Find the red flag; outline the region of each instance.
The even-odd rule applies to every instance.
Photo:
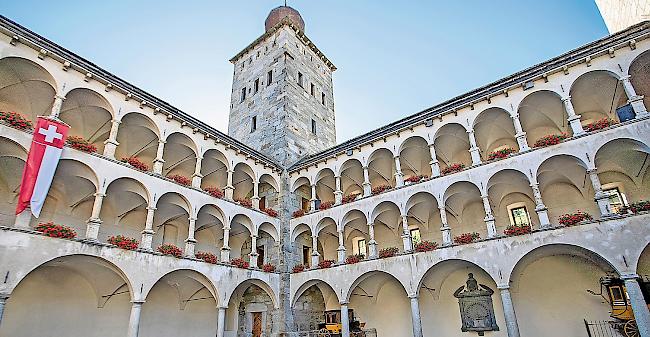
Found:
[[[56,170],[68,132],[69,126],[60,121],[56,121],[42,117],[38,117],[30,149],[23,173],[17,207],[16,214],[20,214],[23,210],[29,206],[33,215],[38,218],[48,192]]]

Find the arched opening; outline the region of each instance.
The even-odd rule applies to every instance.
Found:
[[[6,304],[0,331],[1,336],[23,337],[40,336],[64,336],[79,337],[122,336],[126,335],[131,307],[131,286],[121,270],[109,262],[98,257],[83,255],[72,255],[56,258],[39,266],[26,275],[12,292]]]
[[[233,195],[235,199],[250,199],[253,195],[254,183],[255,179],[255,175],[251,167],[244,163],[239,163],[234,167],[233,178],[233,182],[234,190]]]
[[[106,195],[103,200],[100,215],[102,223],[99,230],[99,239],[105,242],[110,236],[117,235],[122,235],[139,240],[146,221],[147,212],[147,208],[149,204],[149,194],[144,185],[134,179],[125,177],[116,179],[109,184],[106,191]]]
[[[311,267],[312,241],[312,233],[311,229],[308,225],[304,224],[299,224],[293,231],[292,236],[292,240],[297,258],[296,264],[300,265],[300,264],[308,268]]]
[[[503,109],[499,108],[489,108],[478,115],[475,120],[473,127],[475,134],[477,145],[481,151],[481,156],[483,161],[489,160],[492,152],[505,149],[512,149],[519,152],[518,144],[516,140],[516,133],[512,119],[509,113]]]
[[[0,222],[7,225],[13,224],[15,220],[15,213],[17,200],[20,188],[22,172],[27,158],[27,151],[19,144],[7,138],[0,137],[0,195],[5,195],[5,202],[0,203]]]
[[[444,194],[444,201],[448,224],[453,234],[458,235],[477,232],[481,238],[487,238],[487,229],[484,220],[486,214],[480,192],[477,186],[472,183],[465,181],[455,183],[448,187]]]
[[[219,256],[219,253],[223,245],[224,232],[223,231],[225,218],[222,211],[215,205],[208,204],[200,208],[197,217],[195,225],[195,231],[194,235],[196,240],[196,252],[208,252]]]
[[[117,140],[119,144],[116,150],[116,158],[119,160],[134,157],[146,164],[151,171],[153,162],[156,157],[159,140],[159,133],[156,124],[150,119],[144,115],[139,113],[128,113],[121,119],[121,123],[118,130]]]
[[[431,176],[431,168],[430,164],[431,160],[431,153],[427,141],[421,137],[411,137],[402,143],[399,154],[400,167],[405,179],[412,177],[416,177],[420,176],[429,177]]]
[[[472,166],[472,161],[470,153],[470,146],[469,139],[466,128],[459,124],[453,123],[449,123],[441,127],[436,133],[434,140],[434,146],[436,155],[440,165],[440,169],[444,171],[444,169],[455,164],[461,164],[467,167]]]
[[[356,255],[360,254],[368,257],[372,257],[370,251],[371,239],[369,235],[368,223],[365,214],[358,210],[352,210],[344,215],[341,225],[344,230],[344,247],[345,245],[347,255]]]
[[[375,239],[377,242],[378,250],[393,247],[397,248],[401,251],[403,251],[403,246],[401,238],[402,232],[402,220],[401,213],[397,205],[390,201],[383,201],[374,208],[371,214],[371,218],[374,225]]]
[[[292,190],[295,196],[295,201],[297,205],[296,209],[300,209],[306,212],[310,210],[311,204],[310,206],[311,196],[311,185],[309,179],[305,177],[300,177],[294,182]]]
[[[394,157],[391,151],[382,148],[375,151],[370,155],[368,162],[368,168],[369,178],[372,188],[383,186],[395,187],[395,162]]]
[[[328,203],[333,204],[335,200],[334,193],[336,189],[336,185],[334,173],[331,169],[326,168],[319,172],[316,178],[316,196],[320,203]]]
[[[266,222],[261,224],[258,231],[257,247],[257,257],[256,266],[263,269],[263,265],[269,263],[275,266],[279,266],[279,235],[275,226],[270,223]]]
[[[81,137],[97,147],[99,153],[103,153],[104,141],[108,139],[111,128],[111,121],[113,117],[113,110],[109,103],[104,97],[92,90],[83,88],[78,88],[72,90],[67,94],[60,111],[59,118],[71,126],[67,136],[74,136]]]
[[[160,197],[157,202],[154,214],[154,227],[155,235],[153,239],[154,247],[164,244],[172,244],[183,249],[185,241],[188,237],[189,220],[191,207],[189,203],[182,195],[172,192],[168,192]]]
[[[229,242],[231,256],[230,254],[231,259],[239,257],[253,265],[255,265],[255,261],[250,261],[250,255],[252,251],[252,242],[251,235],[254,231],[254,227],[250,218],[242,214],[238,214],[233,217],[230,227]]]
[[[201,188],[214,187],[221,189],[223,191],[227,184],[228,174],[228,161],[223,153],[215,149],[210,149],[203,155],[201,171],[201,175],[203,176],[201,183]]]
[[[318,223],[317,227],[318,243],[319,243],[318,252],[320,255],[320,261],[327,260],[337,261],[338,233],[336,224],[334,220],[328,217],[323,219]]]
[[[168,177],[170,176],[177,175],[183,176],[191,180],[196,168],[196,146],[192,140],[187,136],[181,133],[173,133],[167,137],[163,153],[163,158],[164,162],[163,167],[162,174]]]
[[[260,200],[259,209],[271,208],[275,208],[278,204],[278,194],[279,188],[277,183],[275,179],[269,174],[263,174],[260,178],[258,189],[259,196]]]
[[[616,121],[618,121],[618,117],[616,113],[617,108],[627,104],[627,97],[623,88],[617,77],[608,71],[592,71],[582,75],[576,79],[572,86],[570,91],[571,99],[576,114],[580,115],[582,124],[588,124],[606,118]]]
[[[319,324],[324,323],[324,312],[328,310],[340,310],[340,306],[338,296],[331,286],[324,282],[319,280],[310,280],[301,285],[295,294],[293,303],[294,321],[298,332],[317,331]]]
[[[349,159],[342,164],[340,171],[341,187],[343,194],[343,198],[354,199],[354,195],[355,196],[363,195],[363,189],[364,175],[362,166],[360,162],[356,159]]]
[[[46,116],[50,115],[52,106],[56,92],[57,85],[54,79],[49,72],[39,65],[26,59],[15,57],[7,57],[0,59],[0,111],[15,112],[20,113],[28,119],[35,123],[37,116]]]
[[[244,335],[245,336],[272,336],[278,329],[281,324],[277,320],[274,295],[267,283],[254,279],[245,281],[237,286],[230,299],[226,316],[226,336]]]
[[[636,58],[631,64],[629,70],[630,80],[635,90],[637,95],[644,95],[643,102],[646,107],[650,106],[650,53],[646,51]]]
[[[571,129],[568,123],[568,116],[564,107],[564,104],[558,94],[554,92],[546,90],[542,90],[531,93],[523,99],[518,108],[518,112],[521,124],[523,129],[526,133],[528,143],[532,147],[538,140],[547,135],[556,135],[563,134],[572,135]]]
[[[490,204],[491,204],[497,232],[502,233],[509,226],[531,226],[532,228],[539,227],[540,221],[535,211],[536,205],[528,177],[520,171],[509,169],[496,172],[488,181],[487,188]]]
[[[406,204],[409,231],[414,245],[423,241],[428,241],[435,242],[439,244],[442,242],[442,235],[440,229],[442,226],[438,202],[434,196],[427,192],[418,192],[409,198]]]
[[[215,336],[217,324],[217,293],[211,281],[202,274],[191,270],[176,270],[167,274],[157,281],[147,295],[146,300],[142,307],[142,312],[140,321],[139,336],[146,337],[169,337],[186,335],[190,330],[192,336]]]

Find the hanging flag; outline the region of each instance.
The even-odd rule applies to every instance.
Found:
[[[69,126],[62,122],[38,116],[38,120],[34,130],[33,139],[23,173],[17,207],[16,214],[20,214],[29,206],[33,215],[38,218],[46,198],[57,167],[68,132]]]

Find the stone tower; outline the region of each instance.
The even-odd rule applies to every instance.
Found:
[[[332,73],[336,68],[305,34],[305,23],[297,10],[287,6],[281,6],[272,10],[265,21],[265,33],[230,60],[234,67],[228,134],[270,157],[286,167],[303,157],[334,146],[336,142]]]

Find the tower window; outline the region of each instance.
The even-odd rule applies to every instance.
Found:
[[[241,102],[243,102],[246,98],[246,87],[244,87],[243,89],[242,87],[241,94]]]
[[[301,87],[303,87],[303,74],[299,72],[298,73],[298,85]]]
[[[271,69],[269,72],[268,70],[267,77],[267,85],[270,85],[273,81],[273,72]]]
[[[254,93],[257,93],[259,90],[260,82],[259,84],[259,79],[256,79],[254,82]]]
[[[311,132],[314,134],[316,134],[316,122],[313,118],[311,121]]]
[[[255,116],[253,116],[251,122],[251,132],[254,132],[257,128],[257,117]]]
[[[310,94],[313,96],[315,96],[315,86],[312,82],[310,85]]]
[[[321,102],[324,106],[325,104],[325,94],[323,91],[321,94]]]

